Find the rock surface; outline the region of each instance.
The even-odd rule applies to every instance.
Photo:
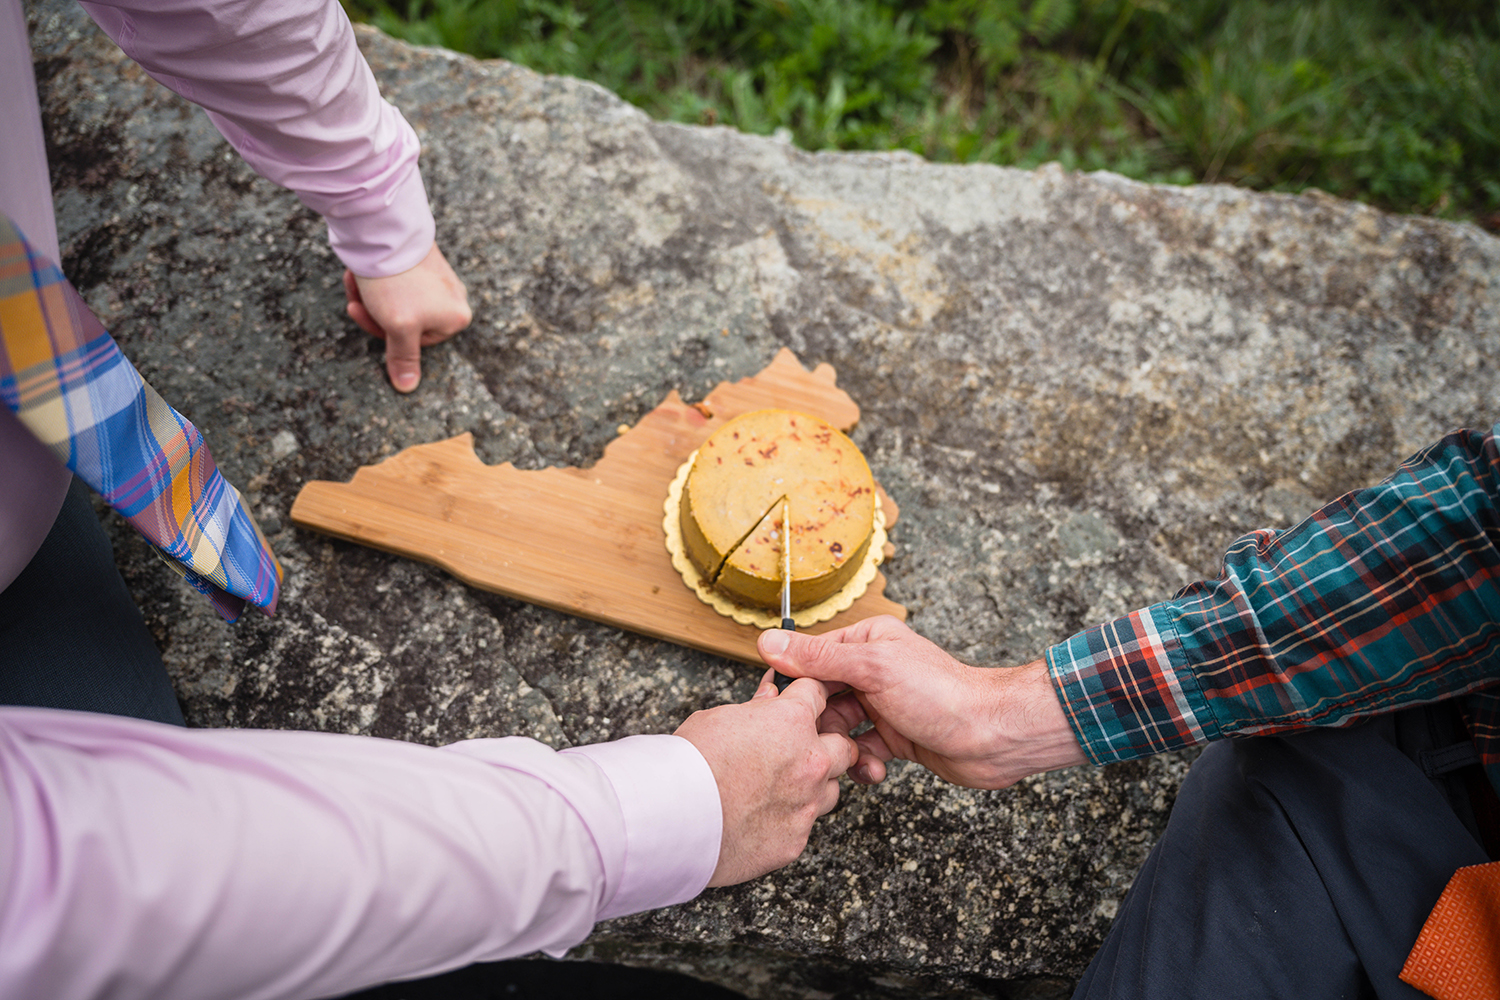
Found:
[[[674,388],[696,400],[719,381],[755,373],[785,344],[807,364],[829,361],[864,414],[854,437],[902,511],[888,594],[909,607],[913,627],[971,663],[1022,664],[1084,625],[1147,604],[1216,569],[1219,552],[1248,528],[1287,525],[1338,493],[1374,481],[1450,427],[1489,425],[1500,390],[1500,242],[1472,227],[1391,215],[1323,196],[1273,197],[1223,187],[1157,188],[1110,176],[929,164],[907,154],[807,154],[763,137],[654,122],[597,86],[359,34],[385,92],[417,127],[441,243],[473,293],[473,329],[425,355],[425,384],[409,399],[387,387],[378,346],[344,318],[340,274],[318,218],[244,166],[199,112],[145,77],[68,2],[29,4],[67,271],[160,392],[200,424],[226,474],[246,491],[288,574],[279,614],[225,626],[115,521],[111,526],[124,567],[195,725],[299,727],[435,742],[514,732],[559,745],[669,730],[694,708],[750,694],[754,673],[732,663],[470,589],[434,569],[293,528],[286,515],[307,479],[341,479],[400,448],[473,430],[484,460],[589,466],[611,436]],[[680,968],[757,997],[1056,996],[1079,976],[1166,817],[1188,758],[1173,756],[1097,769],[1074,768],[989,794],[951,787],[910,766],[876,789],[851,788],[797,863],[769,878],[662,912],[600,925],[580,956]]]

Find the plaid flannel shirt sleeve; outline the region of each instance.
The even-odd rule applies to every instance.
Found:
[[[247,603],[273,613],[279,594],[281,568],[239,492],[223,478],[197,428],[168,404],[145,382],[58,268],[29,244],[7,216],[0,214],[0,400],[61,461],[124,517],[228,620],[236,620]]]
[[[1226,737],[1287,732],[1318,726],[1341,726],[1399,708],[1474,693],[1488,704],[1500,686],[1500,451],[1491,432],[1457,431],[1409,460],[1380,485],[1344,495],[1287,531],[1253,531],[1230,546],[1219,578],[1190,585],[1172,599],[1078,633],[1045,653],[1051,676],[1081,745],[1095,764],[1130,759]]]

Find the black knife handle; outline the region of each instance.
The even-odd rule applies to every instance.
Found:
[[[777,688],[778,692],[783,692],[793,679],[777,671],[774,676],[774,682]],[[783,617],[781,621],[780,628],[787,631],[796,631],[796,624],[792,617]]]

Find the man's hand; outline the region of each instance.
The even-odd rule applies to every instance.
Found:
[[[465,287],[435,244],[420,264],[400,274],[381,278],[360,277],[347,270],[344,274],[348,316],[370,335],[386,341],[386,365],[393,386],[402,393],[414,391],[420,381],[420,349],[446,340],[469,325],[472,315]]]
[[[756,877],[794,861],[805,848],[814,820],[832,810],[839,796],[838,780],[858,758],[860,752],[847,734],[818,733],[818,721],[827,704],[827,687],[816,680],[797,680],[778,695],[772,672],[767,671],[751,701],[695,712],[675,732],[694,744],[709,764],[718,784],[723,812],[723,831],[719,860],[708,886],[730,885]]]
[[[874,727],[856,738],[862,753],[850,776],[862,783],[877,783],[885,777],[885,763],[894,758],[915,760],[950,782],[977,788],[1004,788],[1027,775],[1086,762],[1041,661],[1017,668],[975,668],[963,664],[892,617],[881,615],[819,636],[770,629],[759,636],[759,652],[769,665],[785,674],[844,683],[855,690],[833,697],[819,724],[824,732],[847,733],[868,719]]]

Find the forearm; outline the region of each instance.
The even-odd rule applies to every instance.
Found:
[[[479,740],[440,749],[366,738],[314,733],[177,729],[100,715],[0,708],[0,995],[64,999],[100,994],[165,998],[327,996],[380,982],[536,951],[560,952],[585,937],[597,918],[690,898],[707,882],[718,854],[718,802],[711,772],[690,745],[673,737],[651,737],[559,754],[527,739]],[[675,757],[654,778],[673,794],[638,801],[644,760]]]
[[[404,272],[420,263],[433,244],[434,225],[417,165],[419,145],[415,134],[396,109],[381,98],[375,79],[358,49],[348,20],[335,0],[130,0],[122,3],[81,3],[101,27],[156,80],[206,109],[221,132],[259,174],[290,189],[328,221],[333,248],[357,275],[379,278]]]
[[[992,757],[1005,771],[993,785],[1001,788],[1029,775],[1085,763],[1087,759],[1050,677],[1046,662],[1038,660],[1020,667],[984,669],[981,675],[992,690],[984,699],[997,713],[993,728],[998,746],[993,749]]]
[[[1321,725],[1344,725],[1407,705],[1443,700],[1498,682],[1495,652],[1500,649],[1500,526],[1496,469],[1500,462],[1492,434],[1455,434],[1409,461],[1387,481],[1336,500],[1287,532],[1255,532],[1232,546],[1219,579],[1193,585],[1173,599],[1086,631],[1047,651],[1049,669],[1073,728],[1094,762],[1126,759],[1228,736],[1290,731]]]

